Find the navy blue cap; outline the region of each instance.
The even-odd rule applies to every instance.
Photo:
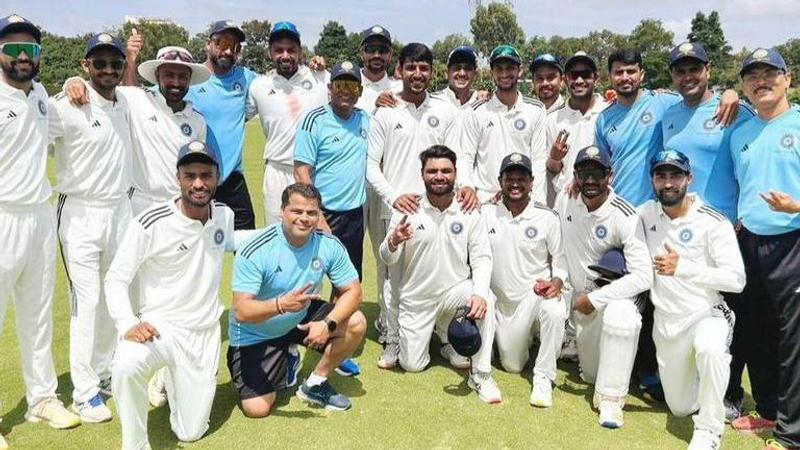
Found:
[[[371,38],[376,37],[380,39],[385,41],[390,47],[392,42],[390,33],[385,27],[376,24],[371,27],[366,29],[361,32],[361,45],[364,45],[367,40]]]
[[[25,32],[29,33],[33,36],[37,43],[41,43],[41,32],[38,27],[28,20],[16,14],[11,14],[0,19],[0,36],[16,32]]]
[[[766,49],[762,48],[758,48],[751,53],[744,61],[739,74],[742,75],[753,66],[757,64],[765,64],[784,71],[785,73],[788,69],[787,64],[779,52],[774,48]]]
[[[355,64],[349,61],[342,61],[334,66],[331,71],[330,80],[332,81],[338,78],[343,77],[352,77],[357,81],[361,82],[361,72],[359,67]]]
[[[211,24],[209,31],[209,38],[218,33],[225,31],[230,31],[237,35],[240,42],[244,42],[246,37],[243,30],[234,22],[230,20],[221,20],[215,22]]]
[[[95,49],[106,47],[116,51],[124,58],[126,57],[125,47],[120,40],[108,33],[100,33],[91,36],[88,40],[85,55],[87,58]]]
[[[611,280],[620,278],[628,273],[625,258],[623,252],[619,249],[608,249],[601,257],[597,264],[589,265],[588,268],[600,274],[604,278]]]
[[[691,172],[690,160],[686,155],[679,151],[671,149],[666,149],[659,152],[651,158],[650,165],[650,174],[652,175],[658,167],[669,166],[675,167],[687,173]]]
[[[447,67],[449,67],[453,64],[460,63],[465,63],[470,64],[475,67],[477,67],[477,54],[476,50],[472,47],[468,46],[459,46],[452,50],[449,55],[447,61]]]
[[[505,44],[496,47],[491,53],[489,57],[489,62],[491,66],[497,60],[505,59],[509,60],[517,64],[521,64],[521,57],[519,53],[513,46]]]
[[[702,44],[690,42],[685,42],[673,48],[670,53],[669,67],[671,68],[680,61],[684,59],[694,59],[706,64],[710,61],[708,55]]]
[[[536,56],[531,63],[529,67],[532,73],[536,68],[544,66],[550,66],[555,68],[562,74],[564,73],[564,69],[558,60],[554,55],[547,53]]]
[[[194,162],[201,162],[210,163],[219,166],[218,159],[214,151],[209,148],[206,144],[201,141],[194,140],[184,145],[179,149],[177,162],[176,166],[179,167]]]
[[[462,306],[457,309],[455,314],[448,327],[447,333],[449,342],[455,351],[460,355],[469,358],[476,354],[481,348],[482,342],[479,329],[474,320],[466,317],[470,310],[469,306]]]
[[[589,145],[578,152],[574,165],[574,168],[583,163],[589,161],[593,161],[601,165],[607,169],[611,169],[611,156],[609,152],[594,145]]]
[[[575,64],[579,62],[583,62],[591,67],[593,71],[597,72],[597,65],[595,60],[584,51],[578,51],[573,55],[565,61],[564,67],[565,71],[569,71],[571,67]]]
[[[531,161],[529,157],[523,154],[515,152],[504,157],[501,163],[500,170],[501,175],[507,170],[513,168],[519,168],[525,170],[527,173],[532,174],[532,165]]]
[[[300,45],[300,34],[296,27],[293,23],[286,21],[282,21],[274,24],[270,33],[269,38],[269,42],[270,44],[275,40],[282,38],[288,38],[295,41]]]

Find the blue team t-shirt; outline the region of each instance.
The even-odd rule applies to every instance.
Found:
[[[342,288],[358,280],[358,275],[343,244],[334,236],[318,231],[313,232],[307,243],[299,248],[295,248],[286,240],[282,224],[276,223],[249,237],[239,248],[234,260],[233,291],[252,294],[260,301],[268,300],[313,283],[312,292],[320,293],[324,275],[327,275],[334,287]],[[279,315],[260,323],[238,323],[232,309],[229,315],[229,337],[231,346],[247,346],[284,336],[301,322],[307,311],[307,307],[301,311]]]
[[[312,181],[321,194],[323,208],[332,211],[348,211],[362,206],[366,200],[365,181],[366,177],[367,139],[369,131],[369,116],[365,111],[355,108],[349,119],[344,120],[334,113],[328,104],[309,111],[299,122],[295,143],[294,160],[311,166],[313,170]]]
[[[646,89],[630,108],[614,103],[604,110],[597,119],[595,133],[595,141],[597,146],[610,152],[612,156],[612,166],[614,173],[612,185],[616,193],[637,207],[654,197],[649,171],[650,158],[663,149],[662,120],[664,113],[669,107],[681,101],[681,97],[673,93],[656,93]]]
[[[242,172],[242,156],[244,141],[244,129],[246,118],[246,105],[249,88],[251,83],[258,75],[251,70],[240,66],[235,66],[229,73],[221,77],[214,74],[206,81],[190,87],[186,98],[193,103],[193,107],[203,115],[208,128],[207,139],[207,145],[218,155],[220,162],[220,183],[224,182],[233,171]]]
[[[729,148],[729,141],[732,130],[739,124],[753,117],[754,111],[746,104],[740,104],[739,111],[736,122],[725,129],[713,119],[721,99],[719,95],[714,95],[711,99],[695,107],[689,107],[682,101],[668,108],[662,120],[664,147],[680,151],[689,157],[693,178],[689,191],[696,193],[708,204],[725,215],[734,224],[737,219],[738,184],[734,176],[733,162]]]
[[[772,190],[786,193],[796,200],[800,200],[800,110],[793,108],[766,123],[757,115],[736,127],[731,134],[730,149],[733,158],[735,174],[739,184],[738,216],[747,229],[758,235],[774,235],[786,233],[800,229],[800,214],[790,214],[772,211],[759,194]]]

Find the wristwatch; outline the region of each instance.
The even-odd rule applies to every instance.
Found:
[[[337,326],[337,324],[335,320],[328,318],[330,317],[325,317],[323,320],[326,324],[328,328],[328,331],[332,333],[336,330]]]

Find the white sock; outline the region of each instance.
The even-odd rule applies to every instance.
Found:
[[[327,377],[323,377],[316,374],[312,372],[309,376],[305,383],[308,387],[313,387],[319,385],[323,383],[327,380]]]

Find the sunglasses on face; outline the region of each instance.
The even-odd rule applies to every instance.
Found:
[[[382,54],[387,54],[390,50],[388,46],[379,44],[368,44],[363,47],[365,53],[370,54],[378,53],[384,55]]]
[[[92,66],[95,70],[103,70],[110,66],[112,70],[118,71],[123,69],[126,61],[119,59],[110,60],[98,59],[90,59]]]
[[[609,171],[599,168],[583,168],[585,169],[576,170],[575,174],[581,181],[585,181],[591,178],[595,180],[599,180],[604,179],[607,175]]]
[[[569,80],[573,81],[577,80],[581,78],[585,80],[592,79],[594,78],[594,72],[590,70],[574,70],[567,72],[566,76]]]
[[[163,54],[160,59],[166,61],[174,61],[178,60],[184,62],[192,62],[193,60],[192,56],[183,52],[177,50],[173,50]]]
[[[238,52],[241,44],[237,41],[233,39],[216,38],[211,41],[218,50],[223,51],[230,50],[233,52]]]
[[[359,82],[354,80],[332,80],[332,86],[333,90],[342,93],[346,93],[354,95],[358,95],[361,86]]]
[[[37,43],[21,42],[7,42],[9,43],[0,44],[0,50],[4,54],[12,58],[17,59],[20,55],[25,54],[30,59],[36,60],[41,56],[42,50],[41,45]]]

